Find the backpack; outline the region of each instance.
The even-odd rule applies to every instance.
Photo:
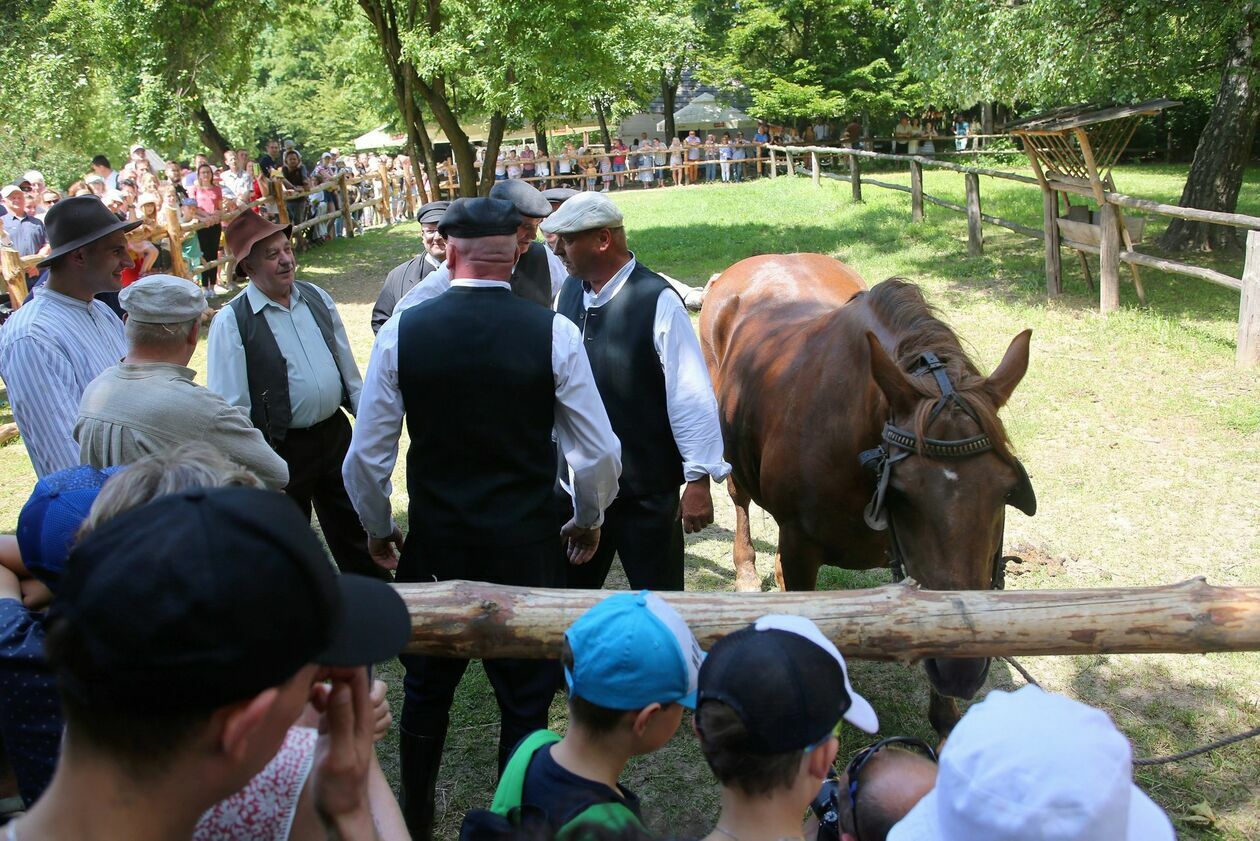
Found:
[[[584,828],[592,825],[614,830],[632,825],[643,830],[638,817],[622,803],[595,800],[595,794],[588,801],[579,803],[565,815],[555,816],[554,820],[535,807],[521,804],[527,771],[537,750],[560,741],[560,736],[548,730],[537,730],[522,741],[505,767],[489,810],[472,810],[465,816],[460,833],[460,839],[526,838],[539,837],[549,824],[560,825],[554,836],[557,841],[582,841]]]

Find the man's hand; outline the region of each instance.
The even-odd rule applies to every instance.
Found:
[[[591,560],[598,547],[601,530],[597,527],[591,529],[583,528],[577,525],[575,519],[571,519],[561,530],[561,537],[563,538],[566,554],[571,565],[579,565],[584,564]]]
[[[333,837],[347,841],[376,838],[368,797],[368,777],[374,752],[373,735],[377,716],[369,693],[366,668],[330,670],[326,676],[332,680],[330,684],[319,683],[313,687],[310,702],[320,712],[319,731],[311,775],[316,812]]]
[[[387,696],[387,684],[383,681],[378,679],[373,681],[369,697],[373,705],[374,722],[373,727],[373,741],[378,742],[387,735],[392,722],[392,715]]]
[[[710,479],[707,475],[699,479],[687,483],[681,498],[681,518],[684,532],[688,534],[698,532],[714,521],[714,511],[710,488]]]
[[[404,539],[400,529],[396,525],[390,535],[384,538],[368,537],[368,551],[373,561],[379,566],[388,570],[397,570],[399,556],[398,552],[402,548]]]

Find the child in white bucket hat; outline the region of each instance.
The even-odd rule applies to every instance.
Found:
[[[1071,699],[1028,685],[1015,692],[994,691],[966,713],[953,732],[941,754],[936,786],[889,832],[888,841],[1173,841],[1175,834],[1166,814],[1132,782],[1131,746],[1106,713]]]

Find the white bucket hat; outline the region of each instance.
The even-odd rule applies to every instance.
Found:
[[[1027,685],[1014,693],[994,691],[966,713],[953,732],[941,754],[936,786],[889,832],[888,841],[1176,841],[1172,825],[1160,807],[1132,783],[1131,746],[1106,713],[1076,701]]]

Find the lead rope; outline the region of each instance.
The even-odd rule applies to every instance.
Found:
[[[1230,736],[1175,754],[1146,758],[1133,759],[1132,763],[1135,767],[1148,766],[1153,766],[1176,762],[1213,751],[1222,747],[1241,742],[1260,735],[1260,727],[1256,727],[1247,731]],[[1011,657],[1005,656],[1000,658],[1014,668],[1028,684],[1039,687],[1040,685],[1018,661]]]

